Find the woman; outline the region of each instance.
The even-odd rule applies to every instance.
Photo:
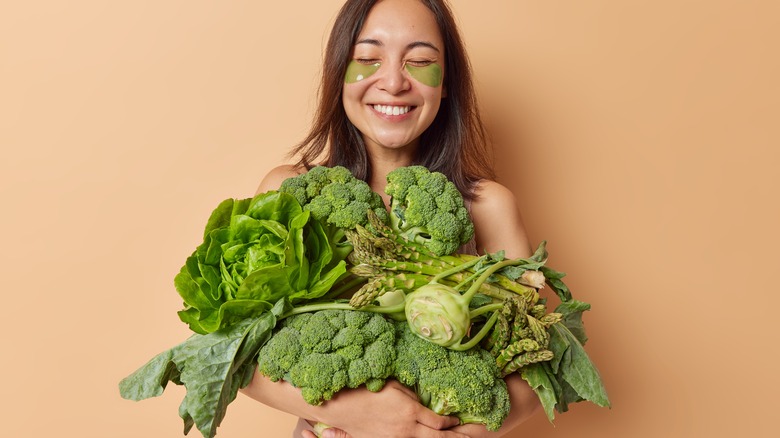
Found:
[[[290,153],[299,157],[298,163],[276,167],[261,182],[258,192],[277,189],[285,178],[297,175],[316,164],[345,166],[371,186],[389,205],[389,197],[384,194],[387,173],[400,166],[420,164],[445,174],[458,186],[469,204],[476,232],[470,251],[505,251],[508,257],[526,257],[531,253],[514,197],[508,189],[493,181],[483,130],[477,110],[468,61],[450,10],[444,0],[348,0],[339,13],[327,44],[318,111],[310,135]],[[518,375],[507,377],[512,407],[509,417],[499,432],[489,432],[481,425],[458,425],[458,419],[437,415],[419,404],[414,392],[391,380],[378,394],[359,389],[342,391],[321,406],[312,406],[305,403],[297,389],[283,382],[272,382],[255,372],[254,381],[242,392],[268,405],[312,421],[333,425],[324,436],[361,438],[368,437],[490,437],[503,435],[530,416],[539,405],[536,395]],[[313,438],[304,421],[295,437]]]

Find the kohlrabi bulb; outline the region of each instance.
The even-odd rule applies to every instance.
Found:
[[[469,308],[468,303],[461,294],[451,287],[436,283],[432,283],[419,288],[407,296],[405,310],[407,320],[412,332],[433,343],[446,347],[457,345],[467,333],[470,326]]]

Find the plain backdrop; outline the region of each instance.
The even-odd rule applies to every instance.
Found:
[[[539,414],[513,437],[622,437],[769,436],[773,430],[778,382],[775,325],[778,262],[780,109],[780,9],[778,1],[611,0],[452,0],[472,60],[484,116],[489,125],[500,181],[516,193],[532,243],[547,239],[553,267],[565,272],[575,296],[594,307],[584,318],[591,339],[586,348],[602,374],[613,403],[612,410],[579,403],[552,424]],[[306,132],[313,111],[323,46],[340,0],[294,2],[206,0],[64,1],[3,2],[0,8],[0,202],[2,313],[0,378],[2,435],[12,437],[174,437],[182,435],[177,409],[184,390],[171,386],[162,397],[137,403],[120,399],[116,383],[156,354],[190,335],[175,315],[182,306],[171,279],[200,240],[208,214],[223,198],[252,196],[261,178]],[[287,437],[295,419],[241,397],[231,405],[218,436],[228,438]]]

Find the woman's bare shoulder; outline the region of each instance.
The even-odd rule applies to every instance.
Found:
[[[477,186],[475,192],[476,198],[472,201],[471,214],[474,223],[478,248],[482,251],[493,252],[503,249],[509,257],[525,257],[530,255],[530,248],[524,225],[521,217],[519,205],[513,192],[502,184],[491,180],[481,180]]]
[[[305,167],[289,164],[285,164],[276,167],[269,171],[262,180],[255,193],[263,193],[271,190],[275,190],[279,188],[284,180],[288,178],[298,176],[306,171]]]
[[[479,181],[475,189],[476,198],[474,201],[475,204],[489,208],[495,208],[514,207],[516,203],[516,198],[512,191],[503,185],[493,180],[484,179]]]

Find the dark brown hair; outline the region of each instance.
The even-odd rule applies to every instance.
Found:
[[[448,96],[442,100],[441,106],[430,127],[421,135],[419,148],[414,163],[445,174],[468,199],[473,197],[473,185],[480,179],[494,177],[485,131],[479,114],[472,81],[471,66],[453,16],[446,0],[419,0],[435,14],[445,47],[444,85]],[[372,172],[361,133],[348,119],[342,103],[342,90],[345,72],[357,37],[370,10],[379,0],[348,0],[341,9],[335,21],[326,48],[321,82],[319,90],[319,102],[310,132],[304,140],[292,149],[290,156],[299,155],[299,165],[310,169],[321,156],[325,166],[341,165],[349,169],[360,179],[368,180]]]

